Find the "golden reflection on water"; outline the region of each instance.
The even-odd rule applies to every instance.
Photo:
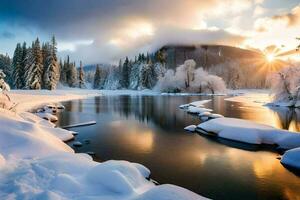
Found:
[[[138,151],[147,152],[151,152],[153,147],[154,134],[151,129],[149,129],[132,125],[131,126],[129,121],[128,126],[124,127],[124,123],[121,121],[111,121],[109,125],[114,128],[120,130],[117,132],[122,133],[125,129],[126,133],[127,134],[118,134],[119,139],[124,142],[131,146],[129,148],[133,148]]]
[[[217,149],[211,149],[208,151],[201,151],[199,150],[194,152],[194,156],[198,158],[200,166],[205,166],[206,162],[212,159],[218,160],[222,160],[222,162],[229,164],[230,169],[234,172],[237,177],[244,177],[244,170],[252,172],[253,181],[254,181],[258,188],[266,188],[266,184],[273,183],[277,189],[277,192],[280,192],[286,199],[293,200],[300,200],[300,188],[299,179],[296,175],[291,172],[287,172],[287,169],[282,166],[274,153],[270,152],[262,152],[261,150],[259,154],[255,152],[249,151],[233,148],[229,148],[224,151],[221,151]],[[277,179],[277,182],[272,181]],[[252,180],[247,180],[251,182]]]
[[[281,129],[286,129],[290,131],[296,131],[294,132],[300,131],[300,124],[298,119],[300,119],[300,110],[298,109],[280,108],[275,107],[273,108],[271,107],[269,108],[262,105],[250,106],[244,103],[240,103],[238,107],[236,107],[236,108],[238,112],[239,118],[251,120],[260,123],[272,126]]]

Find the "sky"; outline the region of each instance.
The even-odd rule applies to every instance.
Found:
[[[63,57],[70,54],[72,60],[82,60],[85,64],[104,63],[113,63],[126,56],[133,56],[140,52],[152,52],[167,44],[216,44],[236,46],[248,49],[264,49],[269,46],[275,45],[284,50],[294,49],[297,45],[296,37],[300,37],[300,0],[0,0],[0,53],[12,55],[17,42],[26,41],[29,45],[37,36],[43,41],[49,40],[53,34],[57,37],[59,55]]]

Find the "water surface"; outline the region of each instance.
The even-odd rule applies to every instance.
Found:
[[[66,107],[65,111],[58,114],[60,126],[92,120],[96,120],[97,124],[92,126],[72,128],[80,133],[75,139],[85,144],[81,147],[75,148],[76,152],[85,152],[92,151],[96,153],[95,160],[104,161],[112,159],[123,160],[140,163],[148,167],[151,171],[151,177],[160,183],[172,183],[186,188],[207,197],[215,199],[300,199],[300,177],[283,167],[277,158],[279,154],[273,149],[251,145],[246,145],[226,140],[207,137],[193,133],[184,132],[183,127],[192,124],[199,124],[199,117],[188,114],[178,108],[179,105],[198,100],[212,98],[211,102],[206,105],[217,113],[230,117],[247,119],[285,129],[294,130],[300,130],[300,114],[299,110],[280,109],[274,110],[264,107],[252,107],[241,103],[224,101],[224,97],[174,96],[128,96],[104,96],[81,100],[77,100],[64,103]]]

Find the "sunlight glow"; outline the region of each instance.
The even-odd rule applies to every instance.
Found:
[[[144,23],[139,23],[134,25],[131,27],[126,31],[128,36],[132,38],[137,38],[143,36],[150,36],[154,34],[154,30],[151,24],[147,23],[142,22]]]
[[[273,62],[275,58],[276,57],[272,54],[268,54],[267,53],[266,58],[268,62]]]

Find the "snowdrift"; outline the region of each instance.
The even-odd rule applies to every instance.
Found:
[[[58,128],[54,128],[54,125],[50,121],[42,119],[36,115],[27,112],[19,113],[15,113],[6,110],[0,109],[0,199],[124,199],[133,200],[140,199],[159,200],[176,199],[180,200],[207,199],[192,192],[174,185],[161,185],[157,186],[146,178],[150,176],[150,171],[142,165],[125,161],[109,161],[101,163],[94,162],[90,156],[86,154],[75,154],[73,150],[63,142],[73,137],[73,132]]]
[[[213,119],[198,125],[197,128],[204,130],[209,133],[213,133],[217,136],[223,138],[245,143],[254,144],[265,144],[278,145],[279,148],[286,149],[290,149],[300,147],[300,134],[295,132],[286,131],[286,130],[277,129],[273,127],[261,124],[246,120],[231,118],[216,118],[218,119]]]

